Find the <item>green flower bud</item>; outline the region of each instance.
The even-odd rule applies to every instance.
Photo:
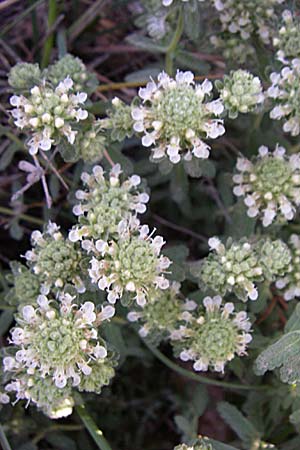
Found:
[[[273,39],[273,44],[278,50],[276,55],[278,60],[285,64],[286,64],[291,60],[295,58],[300,58],[300,42],[299,38],[300,32],[300,23],[298,17],[294,16],[292,11],[288,10],[284,10],[282,14],[282,25],[279,29],[277,35]]]
[[[289,270],[287,270],[285,276],[281,278],[276,281],[276,287],[281,290],[282,290],[284,299],[288,301],[294,299],[300,297],[300,239],[298,235],[292,234],[289,240],[289,246],[292,258],[290,263]]]
[[[258,292],[255,283],[263,280],[263,268],[256,253],[254,245],[244,240],[233,242],[229,239],[225,247],[218,238],[211,238],[208,242],[211,249],[213,250],[201,263],[200,269],[196,268],[194,273],[205,287],[223,295],[230,292],[235,293],[240,300],[247,301],[249,297],[252,300],[256,300],[258,296]]]
[[[35,303],[37,298],[40,293],[41,283],[38,277],[33,273],[29,269],[18,262],[14,261],[10,263],[11,272],[7,277],[9,282],[13,284],[13,286],[8,292],[6,296],[6,301],[11,304],[15,305],[19,305],[30,304]]]
[[[100,161],[103,157],[103,153],[107,144],[105,135],[99,133],[97,125],[97,122],[92,125],[89,129],[79,133],[76,140],[76,144],[80,149],[80,155],[84,162],[93,163]]]
[[[192,445],[182,444],[175,447],[174,450],[215,450],[213,446],[209,442],[207,438],[200,438],[202,439],[198,439],[196,443]]]
[[[269,239],[265,240],[262,240],[261,244],[258,242],[258,247],[260,255],[260,263],[263,268],[265,278],[273,282],[276,278],[284,276],[288,272],[290,263],[292,258],[290,249],[284,242],[278,239],[273,241]]]
[[[89,72],[84,64],[81,59],[70,54],[67,54],[52,65],[46,70],[46,75],[48,80],[55,86],[68,77],[72,79],[74,83],[74,91],[82,91],[86,92],[90,94],[95,91],[98,85],[96,74]]]
[[[270,113],[270,118],[276,120],[284,119],[283,130],[284,132],[289,133],[293,136],[298,136],[300,132],[300,92],[299,88],[300,72],[300,59],[293,59],[291,63],[283,68],[280,73],[273,72],[270,76],[270,80],[272,84],[267,91],[267,94],[269,98],[273,99],[273,108]]]
[[[130,311],[127,316],[128,320],[132,322],[140,321],[143,325],[139,328],[139,333],[142,337],[146,337],[154,342],[158,342],[163,339],[169,337],[179,323],[185,322],[185,318],[189,318],[190,314],[188,311],[191,311],[197,307],[196,303],[190,300],[183,300],[180,296],[180,283],[174,282],[164,291],[157,291],[155,290],[149,294],[149,300],[143,308],[136,308]]]
[[[36,85],[41,83],[42,79],[42,74],[38,64],[22,63],[19,63],[12,67],[8,75],[8,81],[9,85],[17,91],[27,91]]]
[[[244,70],[239,70],[235,71],[232,71],[229,76],[225,75],[222,81],[217,81],[216,85],[220,93],[220,96],[228,113],[230,118],[236,118],[239,113],[247,113],[255,110],[259,104],[263,103],[264,97],[262,90],[262,86],[259,78]]]
[[[131,115],[131,106],[127,105],[122,101],[119,98],[115,97],[112,101],[111,109],[108,110],[107,113],[108,118],[101,120],[102,128],[110,130],[111,139],[114,141],[123,141],[126,137],[130,138],[134,132],[133,127],[134,121]]]

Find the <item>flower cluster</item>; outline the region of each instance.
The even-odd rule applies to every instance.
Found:
[[[141,322],[143,325],[139,328],[139,333],[142,337],[159,338],[169,338],[171,333],[175,331],[176,326],[181,322],[185,322],[186,318],[190,316],[189,312],[195,309],[197,305],[194,301],[186,299],[184,302],[180,296],[180,283],[175,282],[171,283],[169,288],[161,292],[153,291],[153,295],[149,294],[149,300],[143,308],[131,310],[127,315],[128,320],[131,322]]]
[[[223,54],[225,59],[231,61],[237,61],[241,64],[245,64],[249,59],[253,59],[255,55],[255,49],[250,40],[244,40],[240,37],[228,32],[223,32],[216,35],[211,35],[210,40],[211,44]]]
[[[84,238],[106,239],[110,236],[114,236],[117,232],[119,223],[130,216],[139,213],[143,213],[147,210],[145,204],[149,201],[149,196],[144,192],[139,192],[138,187],[141,183],[141,178],[135,174],[122,182],[121,177],[122,172],[119,164],[115,164],[110,171],[106,180],[102,167],[97,165],[93,167],[92,174],[82,173],[81,178],[87,190],[77,190],[76,197],[80,202],[73,208],[73,212],[78,218],[79,224],[74,227],[69,234],[69,238],[73,243]]]
[[[250,332],[251,325],[245,311],[238,312],[234,312],[234,303],[228,303],[222,304],[222,299],[219,295],[214,297],[205,297],[203,301],[204,311],[200,307],[195,314],[191,315],[189,320],[186,326],[181,326],[178,335],[173,334],[173,344],[176,351],[182,361],[194,361],[193,366],[194,370],[199,371],[206,371],[210,368],[218,372],[224,372],[224,367],[227,362],[232,360],[236,354],[240,356],[245,355],[247,346],[252,339]]]
[[[38,64],[33,64],[29,63],[21,62],[12,67],[9,73],[8,78],[8,82],[11,87],[17,91],[21,91],[28,90],[32,88],[36,85],[41,83],[42,77],[42,72]]]
[[[296,210],[300,203],[300,154],[295,154],[287,156],[283,147],[277,145],[273,153],[265,146],[261,146],[258,151],[259,153],[258,158],[252,162],[244,157],[238,158],[236,169],[241,172],[233,176],[233,180],[236,185],[233,191],[236,196],[243,196],[245,205],[248,207],[247,213],[249,217],[261,217],[264,228],[270,225],[275,221],[285,222],[294,218]]]
[[[43,234],[37,230],[32,233],[31,237],[33,249],[26,252],[25,257],[34,274],[38,276],[40,281],[43,283],[42,289],[45,294],[53,287],[62,288],[67,284],[73,284],[78,292],[85,292],[85,287],[81,277],[83,269],[82,264],[82,253],[73,242],[63,236],[58,227],[55,223],[49,222]]]
[[[163,5],[163,6],[167,7],[171,5],[172,4],[174,0],[161,0]],[[187,2],[190,0],[180,0],[183,2]],[[197,0],[200,2],[204,2],[206,0]]]
[[[39,149],[46,151],[50,150],[53,144],[57,144],[61,138],[66,138],[70,144],[74,143],[77,131],[72,127],[74,123],[84,120],[88,117],[88,112],[79,106],[85,102],[87,98],[87,94],[83,92],[73,94],[73,82],[71,78],[67,77],[64,81],[61,81],[55,89],[44,82],[39,86],[34,86],[30,91],[28,96],[22,95],[18,96],[14,94],[10,99],[11,105],[15,107],[11,112],[16,126],[21,129],[32,131],[32,136],[27,143],[30,154],[36,154]]]
[[[149,233],[149,227],[146,225],[140,226],[138,222],[133,216],[128,222],[124,221],[119,224],[117,238],[109,240],[98,240],[94,242],[89,240],[83,241],[83,246],[88,252],[93,254],[89,271],[89,275],[92,282],[98,284],[99,289],[104,290],[108,293],[107,299],[111,303],[115,303],[117,299],[122,298],[123,302],[127,301],[135,300],[138,305],[144,306],[148,300],[150,292],[154,289],[167,289],[169,286],[169,281],[165,278],[164,273],[171,263],[167,257],[160,255],[161,249],[165,242],[161,236],[152,237]]]
[[[201,439],[197,439],[197,442],[191,445],[183,444],[181,444],[175,447],[174,450],[215,450],[213,446],[209,442],[207,438],[199,438]]]
[[[258,299],[258,292],[255,283],[265,280],[273,281],[287,272],[291,259],[291,254],[286,244],[279,240],[251,243],[247,241],[243,240],[236,242],[229,240],[225,246],[218,238],[214,237],[209,239],[208,243],[212,251],[200,264],[200,268],[194,269],[196,275],[204,286],[222,295],[232,292],[243,301]]]
[[[224,109],[221,99],[206,101],[207,96],[211,93],[213,87],[211,81],[205,80],[202,84],[194,85],[194,75],[190,72],[182,72],[178,71],[175,79],[170,78],[166,73],[162,72],[158,77],[158,82],[150,81],[145,88],[139,89],[139,95],[142,100],[142,105],[132,108],[132,116],[134,123],[133,129],[138,133],[143,133],[142,143],[146,148],[154,145],[153,151],[153,160],[160,160],[167,156],[174,165],[179,162],[182,156],[187,160],[191,160],[192,156],[204,159],[209,157],[210,146],[203,139],[209,138],[214,139],[224,134],[223,120],[219,118]]]
[[[292,234],[289,240],[289,247],[291,252],[292,258],[289,270],[287,274],[282,278],[278,279],[276,282],[276,287],[281,290],[282,290],[284,299],[288,301],[300,296],[300,238],[298,235]]]
[[[283,23],[279,30],[277,35],[273,39],[273,44],[278,50],[276,55],[278,60],[287,65],[289,61],[295,58],[300,58],[300,42],[299,38],[300,32],[300,21],[294,16],[292,11],[288,10],[284,10],[282,14],[282,19]]]
[[[114,358],[109,353],[103,340],[98,335],[97,328],[102,321],[111,317],[113,308],[109,306],[97,314],[93,303],[88,301],[78,307],[71,295],[61,293],[58,300],[41,295],[37,298],[37,308],[30,305],[23,306],[21,313],[16,316],[16,325],[11,331],[11,342],[13,346],[9,355],[3,358],[4,371],[11,379],[4,389],[8,393],[15,393],[17,401],[23,399],[34,403],[52,418],[56,418],[68,415],[72,412],[73,401],[71,395],[72,386],[80,390],[85,390],[99,393],[102,387],[107,384],[114,375]]]
[[[246,70],[239,70],[230,72],[230,75],[225,75],[222,81],[220,80],[216,81],[216,86],[218,89],[225,108],[228,111],[229,117],[233,119],[237,117],[239,113],[246,113],[254,111],[258,106],[264,102],[264,96],[260,79],[254,76]]]
[[[36,298],[40,293],[40,281],[38,276],[33,273],[25,266],[18,262],[14,261],[10,263],[11,273],[7,277],[8,282],[12,284],[12,287],[8,291],[5,298],[7,302],[11,304],[18,305],[31,304],[36,302]]]
[[[130,137],[134,134],[133,126],[134,122],[131,115],[132,107],[129,105],[127,105],[121,100],[116,96],[112,101],[111,108],[107,112],[108,117],[101,120],[101,126],[105,129],[110,130],[112,140],[117,141],[123,141],[126,137]]]
[[[298,136],[300,132],[300,90],[299,86],[300,78],[300,59],[293,59],[291,63],[283,68],[280,73],[274,72],[271,74],[270,78],[272,85],[268,88],[267,93],[269,98],[273,99],[274,106],[270,113],[270,118],[277,120],[284,119],[283,130],[288,133],[289,133],[293,136]]]
[[[95,122],[86,130],[79,132],[76,139],[76,146],[79,150],[81,158],[86,162],[90,163],[94,163],[99,161],[102,159],[104,150],[107,143],[106,138],[100,131],[100,124],[97,122]]]
[[[74,84],[74,91],[83,91],[89,94],[93,92],[97,87],[98,83],[97,78],[95,74],[88,71],[81,59],[70,54],[67,54],[56,62],[55,64],[50,65],[46,71],[45,76],[55,87],[57,85],[66,78],[69,77],[73,80]]]
[[[264,44],[269,44],[272,32],[270,26],[270,22],[275,13],[275,7],[283,2],[285,0],[247,0],[246,2],[243,0],[214,0],[214,5],[219,13],[219,17],[222,25],[222,30],[241,37],[245,41],[249,39],[253,36],[258,36]]]

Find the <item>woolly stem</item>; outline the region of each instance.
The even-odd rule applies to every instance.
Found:
[[[10,445],[6,437],[5,433],[1,424],[0,425],[0,442],[3,450],[12,450]]]
[[[217,380],[202,376],[194,373],[179,366],[171,361],[156,348],[144,340],[145,344],[152,353],[165,365],[176,372],[185,377],[200,383],[218,386],[230,389],[245,390],[268,390],[273,388],[267,385],[254,386],[250,385],[243,385],[241,384],[222,381]]]

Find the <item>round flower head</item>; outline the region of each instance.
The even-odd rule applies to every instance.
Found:
[[[210,41],[213,46],[220,52],[222,52],[222,54],[226,60],[236,62],[240,64],[244,64],[255,57],[256,52],[255,49],[251,43],[251,41],[241,39],[241,37],[225,31],[226,32],[219,32],[218,35],[214,35],[210,37]]]
[[[32,132],[32,137],[27,143],[30,154],[36,154],[39,149],[46,151],[50,150],[53,144],[57,145],[60,139],[66,138],[70,144],[74,143],[77,131],[73,130],[71,124],[88,118],[88,112],[80,107],[86,100],[87,94],[83,92],[73,93],[73,80],[69,77],[60,82],[56,88],[47,85],[45,82],[39,86],[35,86],[30,90],[30,94],[27,96],[22,95],[18,96],[14,95],[10,98],[11,105],[15,107],[11,112],[14,119],[14,123],[19,128]]]
[[[204,313],[200,307],[187,324],[185,331],[178,340],[173,341],[174,347],[179,356],[182,361],[194,360],[193,367],[195,371],[206,371],[210,368],[215,371],[220,372],[224,372],[224,367],[227,362],[232,360],[236,354],[240,356],[246,355],[246,349],[247,345],[252,339],[250,332],[251,325],[245,311],[235,313],[233,303],[226,303],[222,306],[222,299],[219,295],[212,298],[208,297],[204,298],[203,303],[205,309]]]
[[[283,2],[285,0],[214,0],[214,5],[219,13],[219,17],[222,25],[222,30],[241,37],[245,41],[253,37],[259,37],[264,44],[269,44],[272,32],[271,21],[275,14],[275,7]]]
[[[283,147],[277,145],[273,153],[265,146],[260,146],[258,158],[252,162],[245,158],[238,158],[236,169],[241,172],[233,176],[233,180],[236,185],[233,190],[235,196],[244,196],[244,202],[248,209],[247,213],[249,217],[257,217],[262,218],[262,222],[264,227],[271,225],[275,220],[283,223],[294,218],[297,206],[300,204],[300,154],[296,154],[287,156]]]
[[[174,0],[160,0],[162,1],[162,5],[166,7],[167,7],[173,4]],[[181,0],[182,2],[186,2],[184,3],[191,1],[189,0]],[[204,2],[206,0],[197,0],[200,2]]]
[[[76,140],[76,144],[80,150],[80,155],[84,162],[92,163],[98,162],[103,158],[103,153],[107,144],[105,136],[98,131],[99,126],[96,121],[89,129],[78,133]]]
[[[66,283],[74,285],[78,292],[85,292],[84,284],[81,278],[82,270],[81,264],[82,260],[82,254],[81,250],[77,248],[75,244],[63,236],[56,224],[49,222],[44,232],[34,231],[31,236],[33,246],[32,250],[26,252],[25,257],[33,271],[43,283],[43,292],[47,293],[50,287],[62,288]]]
[[[35,303],[37,297],[40,293],[41,283],[38,276],[33,273],[25,266],[18,262],[14,261],[10,263],[11,273],[7,277],[8,281],[14,285],[8,292],[5,298],[7,302],[16,305],[21,305]]]
[[[114,374],[113,366],[115,362],[108,353],[105,342],[98,335],[97,328],[101,322],[114,314],[114,308],[106,305],[100,313],[96,313],[94,304],[88,301],[78,307],[73,297],[68,294],[60,294],[58,301],[40,294],[37,300],[38,307],[27,305],[22,308],[22,313],[16,316],[16,325],[11,331],[11,339],[13,356],[6,356],[3,360],[4,371],[10,376],[11,382],[5,388],[7,392],[16,392],[16,400],[23,399],[36,403],[38,407],[45,409],[48,397],[46,394],[48,391],[50,407],[55,409],[69,399],[72,387],[76,387],[80,390],[86,390],[99,392],[101,380],[105,385]],[[99,379],[90,378],[95,370]],[[68,407],[69,415],[72,409],[69,401]],[[90,383],[84,379],[89,379]]]
[[[218,89],[225,108],[228,112],[230,118],[236,118],[239,113],[247,113],[255,110],[259,104],[263,103],[264,99],[261,82],[259,78],[244,70],[238,70],[236,71],[232,71],[229,76],[225,75],[222,81],[217,81],[216,85]]]
[[[284,277],[276,281],[276,287],[281,290],[282,290],[284,299],[288,301],[300,297],[300,238],[298,235],[292,234],[289,240],[289,245],[292,257],[289,269]]]
[[[296,58],[300,58],[300,23],[299,19],[295,16],[293,16],[293,12],[289,10],[284,10],[282,14],[282,26],[280,27],[276,37],[273,38],[273,44],[278,50],[276,55],[278,60],[285,64],[288,64],[289,60]]]
[[[108,292],[108,302],[113,303],[124,296],[123,301],[134,300],[141,306],[145,305],[150,293],[154,288],[163,290],[169,288],[169,281],[165,278],[164,273],[171,263],[167,257],[160,255],[161,249],[165,242],[162,237],[158,236],[154,238],[149,233],[149,228],[145,225],[140,227],[138,222],[133,217],[129,223],[120,223],[118,237],[114,240],[97,240],[94,245],[92,241],[85,240],[82,247],[93,254],[89,274],[93,283],[97,283],[99,288]]]
[[[21,91],[28,90],[35,86],[36,84],[40,84],[42,78],[42,74],[38,64],[33,64],[22,62],[12,67],[8,75],[8,82],[11,87],[17,91]]]
[[[72,56],[71,54],[67,54],[52,65],[46,70],[46,75],[48,80],[55,86],[69,76],[73,80],[74,84],[74,91],[84,91],[90,94],[95,91],[98,85],[98,81],[96,75],[93,73],[88,72],[86,67],[80,58]]]
[[[243,301],[258,299],[258,292],[256,288],[255,283],[263,280],[263,269],[258,256],[254,245],[244,240],[236,242],[228,241],[225,247],[217,237],[209,239],[208,243],[212,251],[201,263],[200,270],[196,267],[195,274],[204,286],[222,295],[232,292]]]
[[[270,77],[272,85],[267,89],[267,96],[273,99],[274,106],[270,113],[270,118],[276,120],[284,120],[283,128],[284,132],[290,133],[293,137],[299,135],[300,131],[300,59],[293,59],[291,63],[283,68],[280,73],[273,72]]]
[[[262,240],[262,243],[258,242],[257,246],[260,257],[260,263],[263,268],[264,276],[267,280],[273,281],[286,274],[289,270],[290,265],[292,256],[289,248],[281,239],[272,240],[268,238]]]
[[[128,320],[132,322],[140,322],[143,324],[139,330],[139,334],[143,337],[149,337],[150,339],[158,341],[164,338],[168,338],[175,329],[178,323],[188,321],[191,313],[188,313],[197,307],[196,303],[190,300],[183,301],[180,297],[180,283],[174,282],[171,283],[169,288],[164,291],[155,291],[149,295],[149,300],[143,308],[135,309],[130,311],[127,316]]]
[[[143,102],[141,106],[132,109],[132,116],[134,120],[134,130],[138,133],[143,133],[142,144],[146,147],[154,146],[152,150],[153,154],[153,160],[160,160],[167,156],[173,164],[178,163],[182,156],[189,161],[193,156],[204,159],[209,157],[210,146],[203,139],[214,139],[224,134],[223,121],[219,118],[224,108],[220,99],[208,102],[204,100],[211,92],[213,87],[211,82],[207,80],[198,85],[194,85],[194,75],[190,72],[182,72],[178,71],[175,80],[163,72],[158,77],[158,82],[150,81],[146,87],[139,90],[139,95]]]
[[[72,229],[69,234],[69,239],[74,242],[90,236],[95,239],[101,238],[106,239],[110,236],[117,234],[118,226],[120,222],[129,215],[146,212],[146,204],[150,198],[147,193],[137,191],[141,181],[140,176],[134,175],[121,182],[121,176],[122,172],[119,164],[115,164],[106,177],[102,166],[94,166],[91,174],[83,173],[81,178],[87,190],[78,190],[75,195],[80,202],[73,209],[73,213],[78,216],[79,224]]]
[[[193,445],[181,444],[175,447],[174,450],[215,450],[213,446],[209,443],[208,439],[204,437],[204,438],[197,439],[197,440]]]
[[[131,113],[131,106],[127,105],[121,100],[116,96],[112,101],[111,109],[107,111],[108,118],[101,120],[101,124],[104,129],[110,130],[111,139],[115,141],[123,141],[127,137],[131,137],[134,132],[133,126],[134,122]]]

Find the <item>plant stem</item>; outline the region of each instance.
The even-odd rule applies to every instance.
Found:
[[[76,406],[76,410],[86,428],[96,444],[100,450],[112,450],[109,444],[103,435],[103,434],[87,411],[85,406],[83,403]]]
[[[154,355],[164,364],[171,369],[175,371],[181,375],[200,383],[218,386],[223,387],[230,389],[245,390],[267,390],[272,388],[267,385],[254,386],[248,385],[244,385],[236,383],[226,382],[213,379],[196,374],[179,366],[171,361],[156,348],[144,340],[145,344]]]
[[[174,53],[182,35],[184,23],[183,12],[182,8],[180,8],[178,17],[177,26],[175,32],[168,48],[166,52],[165,61],[165,68],[167,73],[171,76],[173,75],[173,65]]]
[[[43,50],[43,54],[42,58],[41,67],[44,68],[48,66],[50,60],[51,52],[53,47],[54,41],[54,33],[52,32],[48,37],[45,42]],[[51,28],[55,22],[57,15],[57,5],[56,0],[49,0],[48,5],[48,30],[52,29]]]
[[[39,225],[43,225],[44,223],[44,221],[38,218],[25,214],[17,214],[14,210],[4,207],[0,206],[0,213],[2,213],[11,216],[18,216],[19,218],[32,223]]]
[[[5,433],[1,424],[0,425],[0,442],[3,450],[12,450],[10,445],[6,437]]]

